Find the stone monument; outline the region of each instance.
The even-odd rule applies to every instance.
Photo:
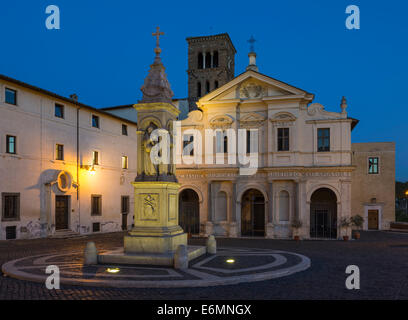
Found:
[[[177,181],[172,151],[173,147],[172,126],[180,111],[172,103],[173,92],[170,87],[160,56],[161,50],[159,44],[159,37],[164,34],[157,27],[157,32],[152,35],[157,37],[155,52],[156,56],[142,87],[143,99],[133,106],[137,110],[138,124],[138,156],[137,177],[133,183],[134,189],[134,200],[135,204],[134,227],[124,238],[124,252],[116,253],[100,254],[97,260],[102,263],[141,264],[164,265],[173,265],[175,253],[180,245],[187,247],[188,261],[205,253],[205,247],[197,247],[187,246],[187,234],[183,230],[178,223],[178,192],[180,185]],[[152,132],[157,129],[164,129],[169,133],[170,141],[170,150],[169,154],[170,160],[167,164],[162,162],[155,161],[152,152],[158,141],[152,138]]]

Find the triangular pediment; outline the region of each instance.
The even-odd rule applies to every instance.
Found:
[[[297,96],[312,99],[313,95],[303,90],[267,76],[257,72],[250,70],[243,73],[224,85],[206,95],[199,100],[199,104],[204,104],[209,102],[218,101],[251,100],[255,100],[273,98]]]

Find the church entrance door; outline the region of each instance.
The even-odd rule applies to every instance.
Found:
[[[310,214],[310,236],[313,238],[330,238],[337,239],[337,198],[333,191],[327,188],[322,188],[315,191],[311,197]]]
[[[55,226],[56,230],[65,230],[69,228],[69,196],[58,196],[57,194],[56,198],[55,213]]]
[[[190,189],[184,189],[179,195],[179,224],[183,229],[187,233],[191,235],[195,235],[199,234],[199,198],[197,194],[194,190]]]
[[[263,194],[259,191],[255,189],[251,189],[246,191],[242,197],[241,218],[241,236],[265,236],[265,200]]]

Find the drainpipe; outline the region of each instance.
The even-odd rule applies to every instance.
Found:
[[[79,153],[80,149],[79,144],[79,112],[81,108],[77,103],[79,97],[75,94],[73,94],[69,97],[73,100],[77,107],[76,124],[76,165],[77,169],[76,173],[77,187],[77,198],[78,206],[79,234],[81,231],[81,212],[80,208],[79,191],[80,186],[79,175],[80,164],[79,163]]]

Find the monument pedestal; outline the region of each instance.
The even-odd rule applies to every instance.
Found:
[[[135,197],[135,226],[124,238],[124,251],[101,254],[98,257],[98,263],[133,264],[156,265],[173,265],[174,261],[174,255],[179,245],[183,245],[187,246],[187,235],[178,224],[178,192],[180,184],[174,182],[152,181],[143,181],[139,182],[133,182]],[[189,261],[205,253],[205,247],[191,247],[187,247]]]

